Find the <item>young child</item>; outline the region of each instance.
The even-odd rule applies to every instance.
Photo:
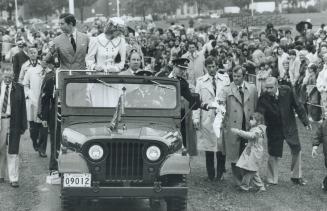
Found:
[[[315,158],[318,154],[317,149],[318,151],[318,147],[322,142],[323,146],[323,150],[325,162],[325,166],[327,169],[327,112],[325,108],[324,118],[321,124],[320,122],[319,125],[315,133],[313,140],[312,157]],[[322,188],[323,190],[327,191],[327,176],[326,176],[323,181]]]
[[[258,94],[258,96],[260,96],[262,91],[264,90],[263,86],[266,80],[271,74],[272,70],[270,65],[270,61],[266,61],[265,63],[260,64],[259,68],[257,72],[256,82]]]
[[[240,168],[244,171],[244,175],[241,184],[240,188],[245,191],[249,191],[251,182],[260,189],[258,191],[266,191],[264,184],[261,179],[258,172],[260,167],[264,151],[263,146],[263,142],[265,137],[266,131],[266,127],[264,124],[264,118],[262,114],[256,112],[256,113],[252,114],[250,118],[250,127],[251,127],[250,131],[245,131],[234,128],[231,129],[231,131],[239,136],[248,140],[248,144],[242,153],[236,165],[236,166]]]

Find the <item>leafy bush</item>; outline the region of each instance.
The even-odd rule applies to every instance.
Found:
[[[319,12],[319,9],[313,6],[309,6],[307,9],[308,13],[312,13]]]
[[[317,8],[313,6],[309,6],[308,8],[301,8],[303,7],[295,8],[288,8],[283,11],[285,13],[310,13],[319,12],[318,8]]]

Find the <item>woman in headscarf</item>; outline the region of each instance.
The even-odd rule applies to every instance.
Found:
[[[123,34],[125,30],[125,25],[123,20],[115,17],[116,18],[110,18],[106,25],[104,29],[104,33],[102,33],[96,37],[90,40],[88,52],[85,59],[86,63],[88,69],[99,71],[103,71],[106,73],[118,73],[124,68],[126,56],[126,43]]]

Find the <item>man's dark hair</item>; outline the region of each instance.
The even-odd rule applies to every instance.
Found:
[[[211,34],[210,34],[208,38],[210,40],[214,40],[215,38],[215,36]]]
[[[307,51],[311,53],[315,53],[316,51],[315,46],[313,45],[307,45],[306,48]]]
[[[242,72],[242,74],[244,77],[246,73],[246,69],[239,65],[235,66],[233,69],[233,73],[236,73],[240,71],[241,69]]]
[[[291,30],[287,29],[285,32],[285,34],[292,34]]]
[[[188,47],[191,45],[195,45],[193,46],[197,47],[196,42],[192,41],[189,41],[188,43]]]
[[[76,26],[76,19],[73,14],[68,13],[64,13],[60,15],[59,18],[60,19],[64,19],[64,20],[67,24],[71,24],[70,23],[74,26]]]
[[[259,35],[260,38],[262,34],[266,35],[266,33],[264,32],[260,32]]]
[[[213,56],[209,56],[209,57],[205,59],[205,66],[207,66],[211,64],[213,64],[217,65],[217,61]]]
[[[292,49],[287,53],[290,55],[296,56],[296,51],[293,49]]]
[[[268,23],[266,27],[268,29],[270,29],[274,27],[272,23]]]
[[[268,38],[268,40],[272,42],[276,42],[277,40],[276,36],[272,34],[269,34],[267,38]]]

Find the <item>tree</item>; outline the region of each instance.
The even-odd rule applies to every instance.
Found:
[[[292,6],[291,7],[295,8],[297,6],[298,2],[298,0],[288,0],[288,4]]]
[[[84,8],[90,6],[98,0],[75,0],[75,7],[78,8],[78,9],[80,13],[81,21],[83,24],[84,16]]]
[[[68,0],[55,0],[54,2],[53,0],[53,5],[56,10],[61,11],[63,8],[68,7]]]
[[[233,2],[235,5],[236,6],[241,7],[239,8],[244,8],[247,7],[248,9],[251,2],[251,0],[233,0]]]
[[[13,12],[15,9],[15,0],[7,0],[5,1],[1,1],[0,6],[1,11],[4,10],[6,10],[7,11],[9,15],[8,20],[12,20],[12,16]],[[20,5],[24,4],[23,3],[23,0],[17,0],[17,4]]]
[[[30,11],[32,16],[35,17],[45,17],[45,20],[47,20],[47,16],[53,14],[55,10],[54,11],[53,1],[49,0],[30,0],[26,2],[28,3],[27,4],[31,9]]]

